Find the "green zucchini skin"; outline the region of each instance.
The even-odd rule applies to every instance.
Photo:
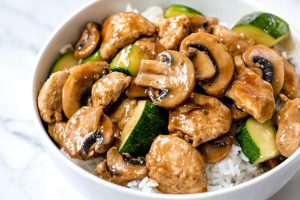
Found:
[[[243,152],[247,157],[248,158],[250,163],[253,164],[261,155],[259,147],[257,146],[251,138],[251,137],[248,131],[246,126],[246,122],[245,122],[241,131],[239,134],[237,134],[236,138],[238,141],[241,147]]]
[[[129,134],[126,140],[122,141],[122,135],[121,138],[121,145],[119,151],[121,153],[128,153],[133,156],[145,156],[148,152],[150,148],[153,141],[158,135],[166,133],[168,124],[168,112],[160,108],[152,103],[148,101],[140,101],[138,106],[144,106],[142,113],[130,133],[126,133],[122,132],[122,134]],[[123,131],[126,130],[126,126],[130,124],[130,120],[125,126]]]
[[[257,164],[276,157],[280,155],[279,151],[278,151],[276,146],[275,139],[276,131],[271,121],[270,120],[264,123],[260,123],[251,117],[245,121],[241,130],[236,137],[237,141],[239,142],[243,152],[248,159],[251,164]]]
[[[78,64],[78,60],[76,60],[73,54],[73,52],[69,52],[59,57],[55,62],[50,72],[50,76],[53,73],[67,69],[68,69]]]
[[[111,71],[116,71],[121,72],[127,75],[136,76],[138,73],[141,62],[142,59],[146,59],[147,57],[145,53],[137,46],[133,44],[132,44],[125,47],[115,56],[111,62],[109,67]]]
[[[103,61],[103,58],[102,58],[100,53],[99,50],[96,50],[93,54],[88,57],[84,59],[83,59],[81,64],[83,64],[90,61],[90,62],[97,61]]]
[[[245,16],[239,21],[237,23],[232,29],[234,31],[240,33],[244,33],[246,36],[255,40],[257,44],[262,44],[271,47],[275,45],[281,41],[288,36],[290,32],[289,25],[284,20],[277,16],[269,13],[258,12],[254,12],[249,14]]]
[[[191,17],[197,15],[203,15],[202,13],[190,7],[184,5],[176,4],[172,4],[172,5],[168,7],[168,8],[165,12],[165,18],[169,18],[179,14],[183,14],[187,16],[187,17]]]

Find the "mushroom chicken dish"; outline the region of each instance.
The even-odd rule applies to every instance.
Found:
[[[294,66],[278,46],[289,38],[289,26],[284,20],[270,13],[252,13],[244,17],[230,29],[219,24],[218,18],[208,17],[193,8],[181,5],[171,5],[165,12],[159,22],[151,20],[135,12],[119,12],[106,17],[102,23],[88,22],[83,29],[78,41],[56,61],[47,79],[38,94],[38,109],[46,129],[59,148],[63,148],[71,159],[87,161],[98,157],[102,158],[94,169],[97,176],[113,183],[126,186],[129,182],[147,177],[155,181],[159,192],[173,194],[181,194],[205,192],[208,190],[208,177],[206,166],[219,163],[230,154],[233,144],[241,149],[249,164],[267,171],[277,166],[296,151],[300,144],[300,84]],[[266,21],[271,25],[265,26]],[[275,106],[280,102],[282,106]]]

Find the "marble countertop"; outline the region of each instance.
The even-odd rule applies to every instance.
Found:
[[[3,74],[0,79],[0,85],[2,93],[0,100],[0,193],[0,199],[6,200],[17,199],[29,200],[46,199],[62,199],[85,200],[84,194],[80,194],[73,188],[69,184],[64,178],[54,167],[50,159],[39,143],[31,118],[32,114],[30,103],[31,85],[31,79],[34,69],[35,58],[40,48],[47,38],[57,25],[71,13],[87,2],[87,0],[28,0],[24,1],[16,0],[0,0],[0,51],[1,63],[0,67]],[[282,1],[276,0],[265,0],[263,4],[267,5],[272,4],[271,8],[300,30],[299,11],[300,3],[296,0],[286,0],[283,6]],[[278,200],[285,199],[294,200],[299,199],[300,193],[300,172],[278,193],[270,200]]]

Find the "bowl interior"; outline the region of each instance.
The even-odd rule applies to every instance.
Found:
[[[132,7],[141,11],[153,5],[158,5],[164,8],[174,3],[183,4],[197,9],[206,15],[219,18],[220,22],[227,24],[229,28],[244,15],[254,11],[267,10],[244,0],[233,0],[229,1],[209,0],[187,0],[183,2],[179,0],[166,0],[162,1],[158,0],[147,1],[133,0],[116,0],[112,1],[106,0],[100,0],[95,2],[89,3],[64,22],[55,31],[41,50],[37,59],[37,63],[33,81],[33,94],[32,92],[33,102],[34,118],[37,124],[39,130],[39,134],[42,141],[50,151],[54,153],[62,159],[65,164],[76,169],[79,173],[83,173],[87,178],[91,179],[99,184],[108,184],[98,178],[84,171],[63,156],[51,140],[44,129],[40,119],[36,104],[37,94],[47,77],[53,63],[59,55],[59,50],[65,45],[70,43],[74,44],[78,38],[87,21],[93,21],[101,23],[105,17],[113,13],[125,10],[127,4],[130,3]],[[299,156],[299,149],[296,153],[276,169],[270,171],[264,174],[259,177],[235,187],[215,192],[211,192],[203,194],[186,195],[186,197],[198,197],[201,195],[204,197],[213,194],[220,194],[253,184],[255,184],[256,179],[261,179],[266,178],[287,165]],[[289,49],[290,54],[294,56],[292,61],[296,64],[298,74],[300,74],[300,58],[299,45],[300,37],[292,27],[292,37],[293,43],[287,42],[284,46],[285,49]],[[120,190],[130,190],[111,184],[111,186],[119,189]],[[135,191],[130,191],[130,193],[134,194],[141,193]],[[177,196],[173,195],[172,198]],[[158,195],[161,197],[164,195]]]

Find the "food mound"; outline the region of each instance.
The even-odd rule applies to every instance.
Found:
[[[145,16],[136,12],[119,12],[106,17],[101,25],[94,22],[88,22],[76,44],[59,58],[52,67],[50,75],[38,94],[38,108],[49,134],[59,148],[63,149],[71,159],[84,162],[100,157],[93,169],[96,175],[103,179],[117,184],[135,188],[143,181],[155,188],[156,192],[175,194],[199,193],[212,190],[212,185],[218,186],[222,177],[217,173],[236,173],[236,177],[229,180],[229,185],[238,184],[277,166],[298,149],[300,142],[300,83],[293,64],[286,58],[285,53],[277,48],[279,42],[289,39],[290,30],[288,24],[280,18],[270,13],[252,13],[244,17],[231,29],[221,25],[217,18],[209,17],[192,8],[181,5],[172,5],[164,11],[164,16],[157,17]],[[234,169],[228,172],[220,164],[225,160]],[[282,106],[276,106],[280,101]],[[245,179],[239,178],[248,175]]]

